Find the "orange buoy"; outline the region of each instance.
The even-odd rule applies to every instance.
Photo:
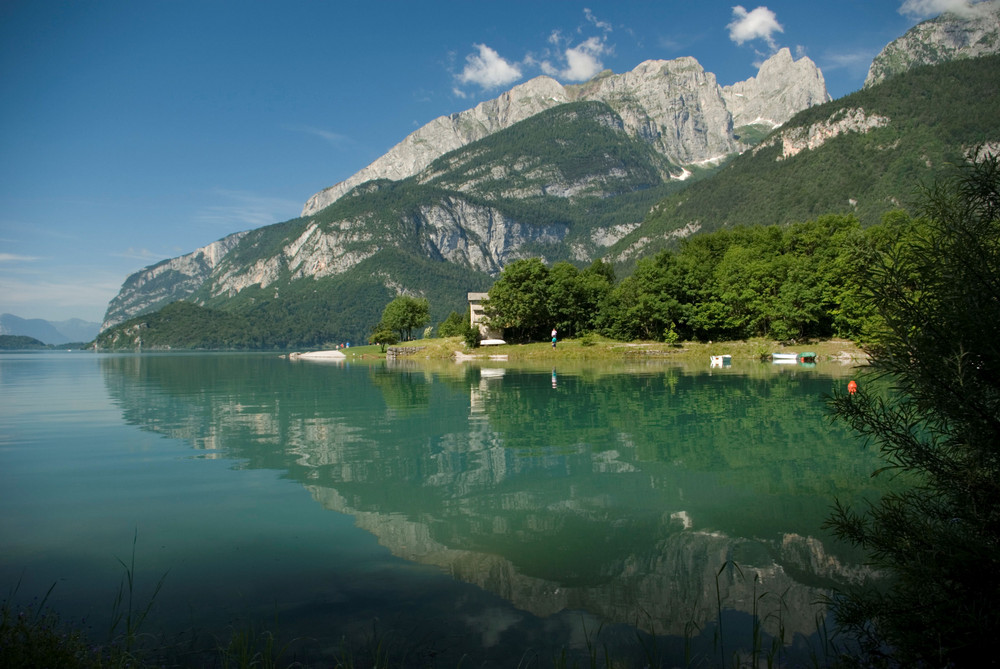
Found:
[[[848,392],[852,395],[856,393],[858,387],[856,381],[852,380],[848,383],[847,389],[848,387]]]

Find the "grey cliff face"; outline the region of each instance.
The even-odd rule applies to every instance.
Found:
[[[579,99],[604,101],[620,115],[629,134],[648,142],[660,153],[677,166],[723,158],[743,148],[733,135],[732,120],[714,75],[706,72],[694,58],[686,57],[668,61],[646,61],[630,72],[596,79],[579,88]]]
[[[418,173],[443,154],[483,138],[499,130],[509,127],[538,113],[566,101],[565,91],[559,83],[548,77],[538,77],[514,88],[493,100],[483,102],[472,109],[435,119],[411,134],[384,155],[351,177],[312,196],[303,207],[302,216],[312,215],[335,201],[353,188],[365,182],[382,178],[394,180],[405,179]]]
[[[496,274],[510,261],[523,257],[522,247],[532,243],[555,244],[565,238],[569,228],[564,224],[555,224],[543,226],[528,226],[511,219],[491,208],[475,205],[460,199],[450,198],[443,202],[422,208],[422,224],[426,226],[425,239],[423,251],[431,257],[439,256],[453,263]]]
[[[732,128],[760,118],[777,126],[806,107],[829,100],[822,74],[808,57],[794,62],[788,49],[782,49],[763,64],[755,78],[724,88],[694,58],[686,57],[668,61],[646,61],[628,73],[601,75],[582,85],[565,87],[550,77],[537,77],[496,98],[459,113],[437,118],[413,133],[380,158],[351,177],[312,196],[303,207],[302,217],[315,214],[361,183],[380,178],[398,180],[414,176],[440,156],[559,104],[584,100],[603,101],[620,115],[629,133],[648,142],[676,165],[688,165],[722,159],[746,148],[735,138]]]
[[[800,110],[830,101],[822,73],[809,58],[804,57],[797,61],[793,60],[789,49],[783,48],[762,65],[756,77],[723,88],[722,93],[736,127],[758,124],[764,124],[774,127],[780,126]]]
[[[418,215],[407,223],[416,229],[422,255],[440,258],[465,267],[496,273],[511,260],[519,258],[522,247],[530,243],[558,243],[568,232],[567,225],[532,226],[524,225],[489,207],[472,204],[460,198],[448,198],[422,207]],[[311,220],[299,235],[281,248],[280,252],[247,265],[222,262],[208,281],[211,296],[232,296],[251,286],[269,287],[287,273],[291,279],[318,278],[342,274],[395,242],[390,238],[373,234],[364,219],[345,219],[322,225]]]
[[[844,133],[854,133],[865,134],[877,128],[888,126],[890,118],[876,114],[867,114],[863,108],[853,108],[836,112],[827,119],[804,127],[785,128],[772,135],[752,150],[755,154],[763,148],[780,144],[783,150],[776,160],[782,160],[792,157],[805,150],[815,150],[830,140]]]
[[[1000,0],[994,0],[972,6],[961,13],[949,12],[919,24],[885,47],[873,61],[864,84],[865,89],[892,76],[921,65],[930,65],[961,58],[973,58],[1000,52]]]
[[[246,232],[239,232],[200,248],[191,253],[155,264],[137,272],[126,279],[118,295],[110,302],[101,327],[102,331],[135,316],[191,294],[206,281],[214,269],[231,249],[235,247]]]

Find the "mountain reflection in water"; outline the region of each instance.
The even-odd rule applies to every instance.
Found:
[[[100,363],[107,388],[128,422],[188,443],[206,456],[236,460],[239,468],[276,470],[301,483],[324,508],[349,516],[398,557],[442,569],[452,577],[501,596],[518,609],[542,618],[566,611],[580,611],[599,624],[631,624],[650,633],[683,636],[717,622],[719,597],[725,610],[761,614],[766,633],[809,637],[825,614],[819,601],[831,585],[855,582],[867,575],[856,557],[819,530],[834,499],[867,495],[874,457],[824,416],[823,397],[847,379],[838,370],[776,370],[760,365],[713,370],[663,366],[532,369],[465,364],[318,365],[259,355],[106,357]]]

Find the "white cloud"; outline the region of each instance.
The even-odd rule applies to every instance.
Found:
[[[227,202],[226,203],[208,207],[200,212],[196,217],[199,221],[232,230],[255,228],[293,218],[298,215],[301,209],[301,202],[265,196],[243,191],[218,189],[214,192]]]
[[[777,32],[783,32],[783,28],[777,20],[775,13],[763,5],[748,12],[743,6],[733,6],[733,21],[727,25],[730,39],[739,45],[755,39],[764,39],[773,51],[776,47],[773,35]]]
[[[486,90],[507,86],[526,76],[525,71],[541,70],[544,74],[566,81],[587,81],[604,70],[603,56],[613,53],[613,47],[608,44],[605,36],[614,29],[611,24],[598,18],[589,8],[583,8],[586,23],[577,28],[574,34],[580,39],[580,35],[598,29],[603,35],[589,37],[572,46],[572,38],[559,29],[552,30],[546,40],[549,45],[539,53],[528,53],[518,62],[511,62],[501,57],[495,50],[484,44],[474,44],[478,52],[467,55],[464,70],[454,76],[456,85],[452,89],[453,96],[464,99],[470,94],[461,87],[468,84],[474,84]]]
[[[824,71],[840,69],[855,71],[867,72],[873,58],[877,55],[877,51],[866,50],[854,51],[841,51],[829,51],[824,54],[822,70]]]
[[[463,84],[475,84],[484,89],[490,89],[508,85],[521,78],[522,74],[520,69],[499,56],[497,52],[484,44],[477,44],[478,54],[471,54],[466,57],[466,66],[457,78]]]
[[[0,263],[13,262],[33,262],[39,260],[39,257],[29,256],[25,256],[8,253],[0,253]]]
[[[985,11],[980,2],[970,2],[966,0],[905,0],[899,8],[899,13],[917,19],[924,19],[936,16],[945,12],[950,12],[965,16],[970,16]]]
[[[605,52],[606,48],[603,40],[597,37],[592,37],[576,47],[565,50],[565,55],[567,66],[561,74],[565,78],[574,81],[584,81],[593,77],[603,69],[603,64],[599,57]]]
[[[562,67],[557,66],[548,61],[543,61],[539,64],[543,72],[551,76],[570,81],[584,81],[589,80],[604,69],[601,56],[611,51],[603,39],[595,36],[588,39],[576,46],[564,50],[561,55]]]
[[[584,12],[586,20],[593,24],[596,27],[606,32],[611,32],[612,28],[611,24],[607,22],[598,20],[589,8],[584,8]]]
[[[318,137],[336,146],[342,145],[350,139],[347,136],[317,127],[305,125],[288,125],[287,129],[297,132],[308,134]]]
[[[124,251],[116,253],[112,253],[111,255],[132,260],[137,260],[145,262],[150,261],[158,261],[164,259],[168,255],[163,253],[156,253],[146,248],[138,249],[130,247]]]

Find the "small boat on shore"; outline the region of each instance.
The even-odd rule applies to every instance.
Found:
[[[325,361],[341,361],[346,360],[346,356],[343,352],[335,350],[322,350],[303,353],[297,352],[289,353],[287,357],[290,360]]]
[[[814,364],[816,360],[816,353],[812,352],[803,352],[799,353],[773,353],[769,355],[773,364],[788,364],[805,363]]]
[[[710,356],[710,367],[727,367],[731,366],[731,355],[727,354],[722,355],[714,355]]]

